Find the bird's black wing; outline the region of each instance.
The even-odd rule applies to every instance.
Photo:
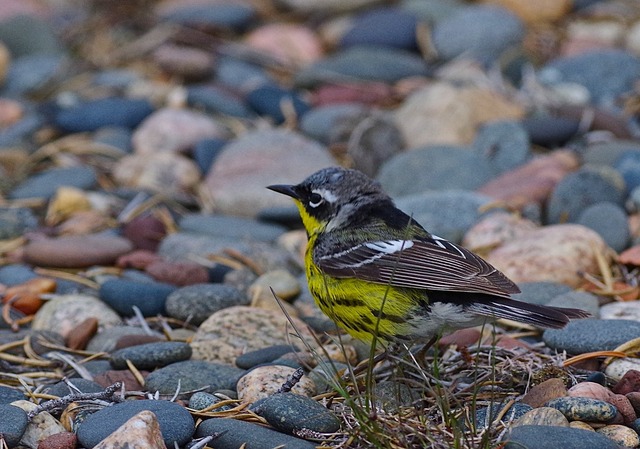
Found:
[[[314,256],[315,263],[327,275],[340,278],[356,278],[388,285],[432,290],[490,294],[508,298],[511,294],[520,292],[517,286],[498,270],[480,257],[469,251],[444,239],[432,235],[413,239],[395,239],[365,242],[346,249],[328,254],[319,254]]]

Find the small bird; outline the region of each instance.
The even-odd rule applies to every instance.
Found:
[[[298,207],[308,238],[305,260],[306,273],[310,291],[321,310],[354,338],[370,342],[375,338],[385,344],[425,342],[448,331],[482,324],[488,319],[504,318],[545,328],[561,328],[574,318],[583,318],[590,315],[582,310],[535,305],[514,300],[509,296],[520,291],[516,284],[482,258],[466,249],[428,232],[410,216],[400,210],[378,184],[359,171],[331,166],[316,172],[297,185],[270,185],[268,189],[290,196]]]

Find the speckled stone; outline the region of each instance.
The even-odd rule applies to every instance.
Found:
[[[305,346],[301,344],[297,338],[292,339],[288,334],[291,329],[291,325],[281,311],[274,311],[242,306],[236,306],[227,308],[213,314],[204,322],[200,326],[191,343],[193,350],[193,359],[213,361],[221,363],[233,364],[238,356],[247,351],[251,351],[275,345],[292,343],[301,349]],[[303,322],[292,317],[295,326],[307,342],[315,341]]]
[[[296,371],[294,368],[278,365],[258,366],[240,378],[237,384],[238,397],[244,402],[253,403],[260,399],[263,399],[272,395],[287,381],[287,377],[292,375]],[[291,392],[305,396],[313,396],[316,392],[316,388],[314,382],[304,374],[300,381],[293,388]]]
[[[525,425],[539,425],[569,427],[569,422],[565,416],[557,409],[550,407],[540,407],[529,411],[513,423],[512,427],[515,427]]]
[[[489,428],[505,405],[501,403],[493,403],[489,406],[480,408],[476,411],[474,424],[476,429]],[[506,423],[515,421],[523,416],[528,412],[532,410],[532,406],[519,402],[517,402],[510,406],[506,413],[502,416],[501,421]]]
[[[232,286],[220,284],[207,283],[205,284],[196,284],[180,288],[172,292],[167,298],[165,306],[168,315],[179,320],[188,321],[195,325],[199,325],[216,312],[232,306],[244,305],[248,305],[250,301],[249,297]]]
[[[554,408],[558,410],[569,420],[578,420],[590,422],[606,422],[614,418],[617,412],[616,408],[612,405],[606,402],[597,399],[576,397],[563,397],[549,401],[545,406]]]
[[[177,362],[187,360],[190,358],[192,352],[189,344],[181,342],[168,341],[142,344],[121,349],[116,351],[111,354],[111,365],[116,369],[127,369],[127,361],[130,361],[134,366],[140,370],[150,370]]]
[[[333,433],[340,429],[340,421],[335,414],[315,400],[308,397],[288,392],[289,393],[277,393],[269,396],[260,402],[254,409],[254,411],[265,418],[274,428],[285,433],[292,434],[303,429],[309,429],[313,431],[324,433]]]
[[[637,448],[640,444],[640,439],[635,430],[623,425],[609,425],[596,430],[597,433],[605,436],[625,448]]]
[[[9,404],[14,401],[21,400],[25,399],[24,394],[20,391],[14,388],[6,386],[0,385],[0,404]]]

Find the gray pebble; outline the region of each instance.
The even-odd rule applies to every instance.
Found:
[[[92,448],[132,417],[144,410],[148,410],[156,414],[164,442],[167,447],[181,446],[190,441],[195,430],[194,420],[186,409],[177,403],[163,400],[129,400],[106,407],[88,416],[79,426],[77,432],[78,441],[83,447]]]
[[[581,212],[576,222],[597,232],[611,248],[617,252],[621,252],[627,248],[631,237],[629,229],[627,214],[621,206],[610,202],[599,202],[588,207]]]
[[[614,418],[617,413],[616,407],[606,402],[597,399],[580,397],[571,397],[567,396],[554,399],[546,403],[545,406],[554,408],[560,411],[570,421],[601,422],[606,422]]]
[[[492,166],[496,172],[501,173],[507,171],[525,163],[531,155],[529,139],[527,132],[519,122],[511,121],[502,121],[487,124],[480,129],[477,134],[473,144],[474,150],[483,157],[489,160]]]
[[[202,410],[215,404],[221,402],[221,399],[217,396],[213,394],[205,392],[195,392],[189,399],[189,407],[198,410]],[[214,411],[221,411],[228,410],[233,407],[229,405],[225,405],[214,409]]]
[[[217,435],[214,442],[216,449],[237,449],[241,447],[248,449],[272,449],[277,447],[284,449],[316,449],[316,444],[272,430],[260,425],[244,421],[225,418],[212,418],[204,421],[199,425],[195,437],[200,438],[212,435]]]
[[[318,432],[325,433],[332,433],[337,431],[340,427],[340,421],[333,412],[328,409],[315,400],[305,396],[288,392],[286,393],[276,393],[255,404],[254,410],[260,415],[264,417],[274,428],[285,433],[292,434],[303,429],[307,429]]]
[[[237,367],[244,369],[249,369],[257,365],[274,361],[283,355],[297,350],[290,345],[275,345],[245,353],[236,358],[235,362]]]
[[[23,409],[9,404],[0,404],[0,433],[9,448],[16,447],[26,430],[28,423],[27,414]]]
[[[571,287],[561,283],[542,281],[536,282],[527,282],[519,283],[518,286],[522,292],[512,295],[513,298],[517,300],[533,304],[544,305],[549,303],[555,297],[572,291]]]
[[[592,318],[600,318],[600,310],[598,297],[588,292],[576,291],[572,291],[567,293],[557,296],[546,305],[557,307],[575,308],[583,310],[590,313]]]
[[[24,394],[20,391],[16,389],[1,385],[0,386],[0,404],[9,404],[14,401],[25,399]]]
[[[226,389],[235,390],[236,384],[239,378],[244,374],[244,370],[239,369],[229,365],[221,364],[199,360],[186,360],[188,361],[177,362],[154,371],[146,379],[146,386],[151,391],[158,391],[162,394],[172,394],[176,392],[180,384],[180,391],[188,391],[200,389],[206,387],[206,392],[212,392],[222,389]]]
[[[395,205],[408,214],[430,232],[455,243],[460,243],[466,233],[482,216],[480,210],[482,206],[493,201],[489,197],[474,192],[460,191],[444,191],[440,192],[427,192],[399,198]]]
[[[609,201],[622,206],[624,198],[624,184],[620,175],[614,171],[608,172],[603,168],[597,170],[591,167],[585,167],[567,175],[557,184],[549,199],[547,219],[549,223],[576,222],[582,212],[590,206],[600,202]]]
[[[34,229],[38,226],[38,221],[29,208],[10,208],[0,207],[0,240],[7,240],[22,236],[27,232]]]
[[[548,329],[543,332],[543,339],[546,345],[559,351],[565,350],[571,354],[580,354],[588,352],[611,350],[628,341],[638,337],[640,333],[640,322],[628,320],[583,319],[571,321],[564,329]]]
[[[104,329],[93,337],[88,344],[86,350],[92,352],[107,352],[109,353],[115,350],[118,340],[124,336],[133,335],[149,335],[145,330],[139,327],[127,326],[113,326]],[[154,333],[155,336],[161,337],[162,335],[158,333]]]
[[[134,316],[133,305],[139,308],[143,316],[147,317],[165,314],[165,305],[167,298],[172,292],[176,290],[175,286],[158,282],[139,282],[116,278],[105,281],[100,287],[99,292],[99,298],[120,314],[124,316]]]
[[[457,12],[437,23],[432,34],[432,42],[442,59],[449,60],[461,56],[472,58],[480,62],[489,64],[499,58],[502,53],[510,47],[519,44],[525,33],[525,29],[521,21],[513,14],[504,8],[485,5],[474,5],[462,8]]]
[[[246,218],[221,215],[187,214],[178,223],[181,231],[202,234],[217,238],[242,239],[248,239],[269,242],[274,242],[286,229],[277,225],[261,223],[257,221]]]
[[[9,194],[10,199],[41,198],[50,199],[57,191],[60,187],[65,186],[74,187],[85,190],[93,188],[97,181],[96,174],[93,168],[85,166],[78,166],[76,167],[54,168],[32,176],[28,178],[12,190]]]
[[[196,284],[180,288],[171,293],[168,297],[165,305],[168,316],[184,321],[188,321],[198,326],[214,313],[225,308],[238,305],[249,305],[250,301],[247,296],[234,287],[226,285],[209,283],[211,284]]]
[[[68,382],[83,393],[96,393],[104,391],[104,388],[100,385],[93,381],[81,378],[71,378]],[[60,381],[55,384],[44,389],[45,394],[61,397],[76,393],[75,389],[73,389],[64,382]]]
[[[137,368],[141,370],[151,370],[177,362],[187,360],[191,357],[192,352],[190,344],[174,341],[168,341],[166,342],[159,342],[142,344],[124,348],[116,351],[111,354],[111,364],[114,369],[127,369],[127,359]]]
[[[583,449],[587,448],[610,449],[621,449],[615,442],[608,438],[595,432],[586,430],[568,427],[533,425],[526,425],[512,428],[502,439],[506,443],[504,449]]]
[[[495,174],[489,159],[466,148],[449,146],[430,146],[398,154],[393,157],[381,166],[377,178],[387,193],[392,196],[397,197],[434,190],[474,190],[489,181]]]

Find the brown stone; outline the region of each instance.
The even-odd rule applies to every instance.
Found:
[[[450,334],[444,336],[440,339],[438,343],[441,348],[445,348],[451,345],[455,345],[459,347],[467,347],[474,344],[478,341],[481,336],[480,330],[476,328],[469,328],[465,329],[461,329],[457,330]]]
[[[21,284],[9,287],[3,292],[2,301],[3,304],[10,303],[12,307],[28,315],[36,313],[44,303],[40,296],[41,294],[54,292],[56,288],[57,284],[55,280],[47,278],[33,278]]]
[[[206,268],[196,263],[190,262],[170,262],[159,260],[148,265],[144,270],[155,279],[161,282],[179,286],[184,286],[209,282],[209,274]]]
[[[567,396],[567,390],[563,381],[558,378],[551,378],[531,388],[522,399],[521,402],[529,405],[535,408],[541,407],[542,406],[549,401],[557,398]]]
[[[597,383],[593,382],[581,382],[571,387],[568,391],[568,395],[572,397],[579,397],[596,399],[608,402],[610,398],[614,395],[610,390],[603,386]]]
[[[629,369],[623,376],[611,389],[614,393],[624,395],[628,393],[635,392],[640,392],[640,371],[632,369]]]
[[[132,245],[128,240],[121,237],[101,234],[91,234],[87,235],[66,236],[55,238],[45,238],[29,242],[24,249],[24,258],[26,262],[34,265],[52,267],[75,268],[87,267],[95,265],[112,265],[118,257],[132,250]]]
[[[166,341],[165,340],[155,335],[133,334],[128,335],[124,335],[118,339],[115,345],[115,350],[138,345],[162,341]]]
[[[118,258],[116,265],[121,268],[134,268],[139,270],[143,270],[152,263],[157,261],[162,260],[162,257],[151,251],[145,250],[137,250],[125,255]]]
[[[634,392],[630,392],[625,395],[634,409],[637,415],[639,415],[640,413],[640,392],[636,391]]]
[[[76,448],[77,444],[77,438],[75,434],[71,432],[62,432],[60,433],[54,434],[42,440],[38,444],[37,449],[72,449]]]
[[[637,416],[635,411],[631,403],[627,397],[623,395],[619,394],[615,394],[610,397],[607,401],[608,402],[616,407],[619,413],[622,415],[625,425],[630,425],[636,420]]]
[[[112,385],[116,382],[123,382],[126,391],[144,391],[144,386],[140,384],[130,370],[109,370],[94,376],[93,381],[105,388]],[[147,371],[140,371],[140,372],[144,378],[150,373]]]
[[[134,218],[123,226],[123,235],[131,241],[137,249],[144,250],[155,251],[160,243],[167,233],[165,226],[159,219],[151,215],[145,215]]]
[[[519,209],[530,203],[543,203],[549,196],[559,181],[570,172],[576,170],[579,166],[579,159],[573,152],[566,150],[560,150],[547,155],[536,158],[521,166],[506,172],[490,181],[478,189],[479,192],[506,203],[513,208]]]
[[[75,350],[82,350],[86,348],[86,346],[90,340],[97,332],[99,323],[97,318],[93,317],[89,317],[83,321],[71,332],[66,336],[66,346]]]

